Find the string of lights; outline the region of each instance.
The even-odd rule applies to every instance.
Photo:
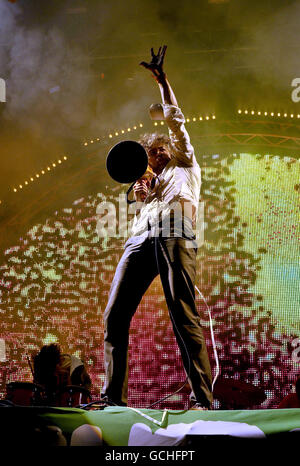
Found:
[[[239,114],[252,115],[267,116],[283,118],[296,118],[300,119],[300,114],[295,115],[294,113],[288,114],[287,112],[281,113],[283,112],[278,112],[270,111],[272,112],[258,110],[260,111],[258,111],[245,109],[244,110],[240,109],[238,109],[237,113]]]
[[[267,116],[282,118],[296,118],[300,119],[300,114],[296,114],[284,112],[280,112],[256,110],[243,109],[239,108],[237,111],[238,115]],[[64,161],[67,160],[67,156],[64,156],[51,164],[47,166],[47,168],[43,169],[38,173],[30,177],[22,183],[20,183],[17,187],[13,187],[12,190],[16,193],[24,188],[47,173],[51,171],[59,165]],[[104,136],[95,138],[88,141],[84,141],[83,144],[85,146],[99,142],[100,142],[106,139],[111,139],[127,133],[133,132],[144,127],[143,123],[140,123],[129,128],[118,130],[111,132]],[[198,117],[186,118],[186,123],[214,120],[217,118],[214,114],[213,115],[199,116]],[[158,122],[156,121],[152,124],[155,126],[164,126],[166,122],[162,121]]]
[[[14,187],[12,188],[15,193],[29,185],[33,182],[38,179],[42,176],[49,172],[68,159],[67,155],[62,157],[55,162],[52,162],[54,163],[48,165],[47,168],[43,169],[38,173],[37,173],[33,176],[31,176],[22,183],[19,184],[18,187]]]
[[[95,138],[88,141],[83,142],[84,147],[85,146],[89,146],[87,145],[92,144],[99,142],[100,142],[108,138],[111,139],[115,136],[117,137],[121,135],[129,132],[134,131],[145,126],[141,123],[137,124],[139,125],[134,125],[133,127],[129,127],[126,129],[117,130],[108,134],[108,135],[104,136],[100,138],[100,137]],[[204,116],[190,118],[186,118],[186,123],[209,120],[211,119],[213,120],[217,117],[214,115],[208,115]],[[155,126],[159,126],[159,125],[163,126],[165,124],[162,120],[159,124],[156,120],[153,124]]]

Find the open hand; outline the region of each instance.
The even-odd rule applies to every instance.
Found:
[[[144,62],[144,61],[139,64],[152,72],[155,79],[159,82],[161,82],[164,78],[165,80],[165,74],[163,70],[163,66],[164,58],[166,51],[167,47],[165,44],[163,47],[159,47],[158,53],[156,55],[154,52],[152,47],[151,50],[151,54],[152,58],[150,63]]]

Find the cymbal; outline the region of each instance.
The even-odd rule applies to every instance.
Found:
[[[247,406],[247,407],[262,403],[266,398],[264,390],[253,385],[249,383],[243,382],[239,380],[233,379],[224,379],[218,379],[215,384],[213,393],[215,398],[222,402],[226,404],[231,405]]]

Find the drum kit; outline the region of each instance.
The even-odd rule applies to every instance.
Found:
[[[89,391],[83,387],[72,385],[67,385],[55,393],[46,393],[44,386],[29,382],[11,382],[6,385],[6,399],[16,405],[21,406],[44,406],[67,407],[80,407],[91,402],[91,396]]]
[[[67,407],[71,408],[78,407],[82,407],[91,404],[91,396],[89,391],[82,387],[74,385],[67,385],[57,392],[52,394],[46,393],[44,386],[29,382],[11,382],[6,385],[6,399],[16,405],[23,406],[44,406]],[[214,399],[218,400],[220,404],[220,409],[248,409],[254,406],[258,406],[266,399],[265,391],[248,383],[233,379],[224,378],[217,381],[214,388]]]

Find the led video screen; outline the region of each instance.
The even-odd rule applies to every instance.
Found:
[[[259,405],[251,408],[274,408],[289,391],[298,374],[300,355],[298,338],[300,329],[299,284],[300,280],[299,251],[299,210],[300,174],[299,161],[293,158],[251,153],[204,155],[200,156],[198,151],[198,161],[202,168],[201,200],[204,206],[204,242],[198,249],[196,283],[206,301],[196,292],[197,307],[205,333],[213,374],[216,368],[206,303],[211,313],[215,341],[220,367],[220,378],[230,381],[241,381],[265,392],[265,400]],[[99,397],[104,378],[103,355],[103,314],[115,269],[123,250],[124,238],[114,237],[99,237],[97,233],[97,207],[104,199],[115,204],[124,187],[114,185],[105,194],[98,192],[93,196],[77,197],[72,204],[54,212],[45,222],[33,225],[18,241],[5,251],[5,260],[0,264],[1,284],[1,341],[5,342],[5,356],[0,363],[1,377],[1,398],[5,397],[5,384],[14,381],[32,381],[27,357],[46,343],[58,342],[64,351],[78,356],[84,360],[93,383],[92,395],[95,400]],[[136,312],[131,325],[129,359],[129,405],[136,407],[145,407],[169,394],[174,393],[183,383],[186,377],[171,325],[160,281],[158,276],[149,288]],[[181,391],[154,407],[161,408],[186,409],[190,388],[185,384]],[[220,395],[215,402],[215,408],[226,406]]]

